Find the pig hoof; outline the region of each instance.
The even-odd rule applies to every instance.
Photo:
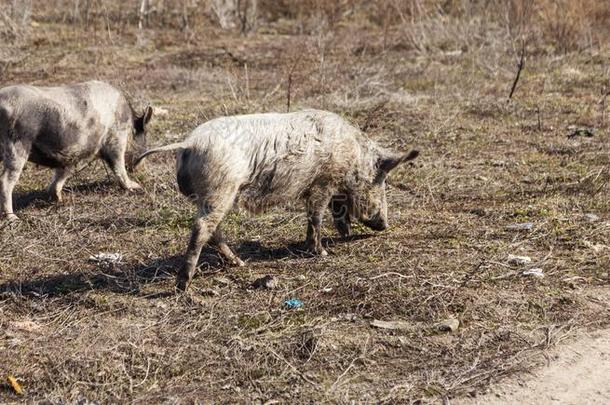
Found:
[[[178,291],[179,292],[186,292],[190,283],[189,281],[185,279],[179,278],[176,282],[176,288]]]
[[[134,184],[130,184],[127,188],[128,191],[133,192],[137,191],[142,190],[142,186],[141,186],[137,183],[132,183]]]
[[[63,203],[63,199],[61,194],[57,194],[50,192],[49,195],[49,199],[54,202],[58,204],[59,204]]]
[[[244,267],[245,265],[245,264],[241,259],[237,258],[233,261],[233,265],[237,267]]]
[[[9,222],[16,222],[20,221],[19,217],[13,213],[7,213],[9,214],[5,214],[5,219]]]
[[[321,256],[323,257],[328,256],[328,253],[324,248],[320,247],[318,248],[312,248],[308,249],[308,252],[313,255],[316,256]]]
[[[348,231],[344,231],[340,232],[340,236],[343,238],[347,238],[351,237],[352,233],[351,234],[351,230],[346,230]]]

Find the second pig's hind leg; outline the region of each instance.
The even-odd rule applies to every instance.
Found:
[[[126,141],[119,141],[105,146],[100,153],[102,158],[110,167],[113,172],[117,177],[122,188],[131,191],[141,189],[141,186],[136,182],[130,179],[127,173],[125,163],[125,154],[127,146]]]
[[[58,168],[56,170],[51,183],[47,189],[50,198],[60,203],[62,202],[62,190],[68,178],[70,177],[72,170],[71,168]]]

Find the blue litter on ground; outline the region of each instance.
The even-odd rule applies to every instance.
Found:
[[[295,298],[292,298],[284,301],[284,306],[290,309],[295,309],[303,307],[304,303],[300,300]]]

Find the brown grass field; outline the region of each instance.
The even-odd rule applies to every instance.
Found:
[[[135,176],[146,191],[135,194],[123,192],[100,160],[84,166],[68,183],[62,206],[48,203],[43,192],[53,172],[28,163],[16,190],[17,224],[0,223],[0,403],[219,403],[395,403],[452,401],[482,393],[491,384],[543,362],[546,350],[582,330],[608,328],[610,321],[610,145],[608,95],[610,88],[610,12],[603,1],[374,1],[258,1],[258,19],[244,13],[236,28],[222,29],[205,0],[150,1],[150,11],[138,29],[140,1],[119,0],[0,2],[0,86],[18,83],[46,85],[101,79],[123,88],[140,108],[149,103],[168,112],[152,118],[148,141],[151,147],[181,139],[197,125],[216,116],[287,109],[320,108],[338,112],[382,144],[397,149],[420,148],[420,158],[390,176],[388,193],[390,229],[376,234],[359,227],[353,240],[339,240],[329,221],[324,229],[330,256],[318,259],[302,254],[306,218],[300,207],[274,209],[258,216],[235,210],[224,224],[229,243],[247,263],[246,268],[227,267],[214,250],[205,250],[189,295],[174,293],[174,276],[188,239],[194,206],[176,191],[173,155],[156,155]],[[124,258],[118,265],[100,266],[87,259],[98,252],[120,252]],[[276,290],[253,290],[251,282],[267,274],[278,279]],[[461,325],[452,333],[438,331],[435,324],[453,316]],[[524,43],[524,65],[512,99],[508,98]],[[509,254],[530,256],[533,262],[521,267],[508,262]],[[404,322],[397,330],[372,327],[373,320]],[[305,302],[301,310],[284,309],[283,300],[295,297]],[[18,396],[5,380],[14,375],[25,391]],[[542,268],[544,279],[521,274],[529,268]],[[510,224],[532,222],[532,230],[510,230]]]

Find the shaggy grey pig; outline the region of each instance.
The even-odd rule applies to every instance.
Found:
[[[324,210],[330,206],[338,229],[345,235],[350,233],[350,218],[354,218],[375,231],[387,228],[387,210],[385,190],[385,180],[389,172],[401,163],[414,159],[419,153],[414,150],[406,154],[399,154],[384,149],[369,139],[359,130],[337,115],[329,112],[313,110],[291,113],[269,113],[218,118],[199,126],[182,142],[150,150],[137,159],[136,165],[147,155],[162,151],[177,150],[177,179],[180,191],[194,201],[198,207],[184,265],[177,277],[177,287],[184,291],[190,283],[203,245],[209,241],[234,265],[244,265],[225,243],[219,224],[236,201],[250,211],[259,212],[268,207],[301,199],[305,201],[308,222],[306,242],[309,251],[321,255],[327,254],[322,245],[320,227]]]
[[[134,139],[136,156],[146,150],[145,127],[152,115],[152,107],[147,107],[143,115],[137,115],[121,92],[107,83],[91,81],[85,83],[56,87],[37,87],[25,85],[10,86],[0,89],[0,158],[5,166],[0,177],[0,217],[17,218],[13,212],[12,191],[27,160],[56,170],[48,190],[51,197],[61,202],[62,187],[77,164],[88,159],[99,157],[106,161],[118,178],[122,187],[128,190],[140,188],[138,184],[128,178],[125,166],[125,153],[130,139]]]

